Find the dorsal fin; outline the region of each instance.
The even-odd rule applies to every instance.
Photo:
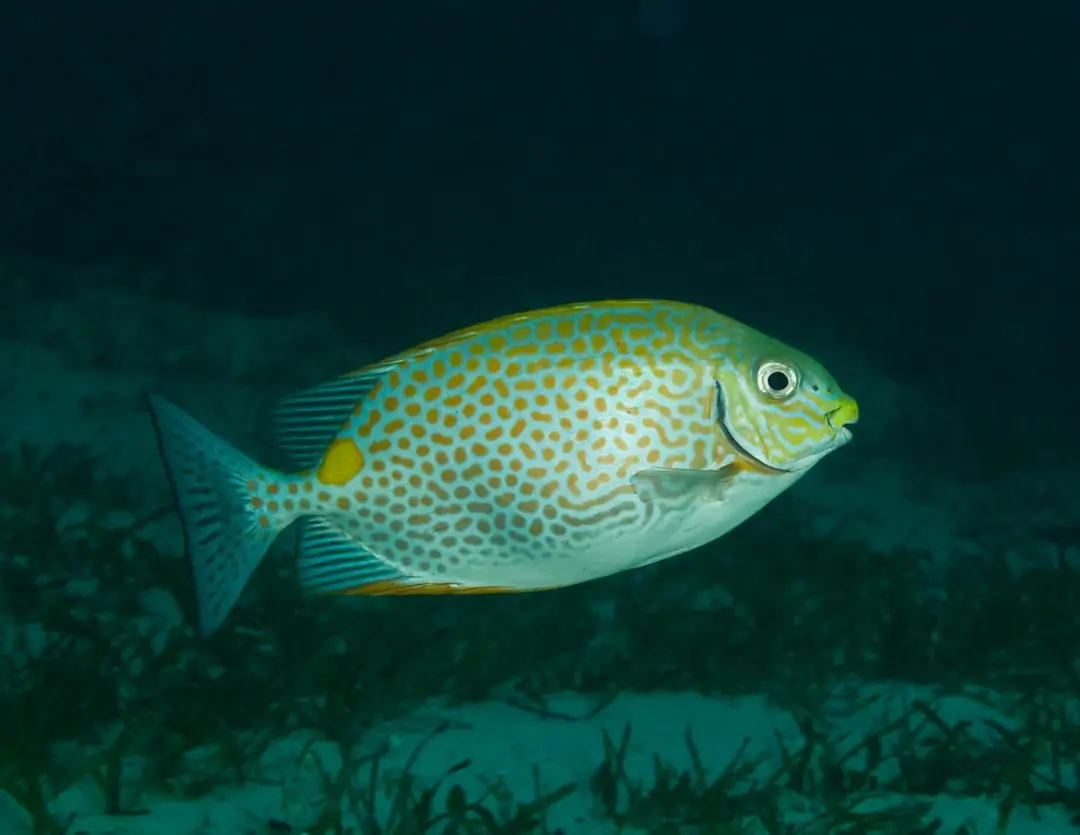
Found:
[[[316,465],[324,452],[361,400],[369,395],[391,368],[380,366],[335,379],[306,390],[284,397],[274,405],[269,414],[270,433],[275,443],[286,453],[297,468],[308,468]]]

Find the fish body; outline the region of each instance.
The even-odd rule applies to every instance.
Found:
[[[299,576],[306,589],[335,594],[527,592],[572,585],[658,561],[705,544],[734,528],[803,476],[818,460],[848,441],[859,407],[814,359],[734,320],[699,306],[640,299],[576,304],[509,316],[453,333],[281,401],[273,415],[275,440],[298,464],[294,473],[261,467],[161,397],[149,401],[194,566],[202,630],[210,633],[222,622],[276,535],[300,519]]]

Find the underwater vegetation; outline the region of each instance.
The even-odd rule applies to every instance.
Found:
[[[927,833],[944,831],[923,799],[939,794],[997,799],[1000,833],[1018,808],[1064,807],[1080,827],[1080,798],[1074,772],[1080,757],[1080,615],[1080,532],[1064,527],[1032,531],[1031,566],[1022,571],[988,544],[944,566],[915,551],[876,552],[838,532],[808,539],[790,503],[779,502],[768,520],[695,557],[677,561],[645,582],[632,579],[522,598],[374,600],[309,599],[292,580],[292,559],[273,559],[258,572],[237,613],[212,640],[198,638],[189,577],[182,555],[160,551],[150,534],[171,511],[143,512],[130,484],[108,477],[86,450],[59,448],[46,456],[27,450],[0,462],[0,611],[6,619],[0,677],[0,788],[29,814],[35,835],[75,835],[79,821],[54,809],[53,799],[80,780],[96,786],[108,815],[138,817],[159,797],[198,798],[265,778],[262,766],[273,746],[290,735],[307,735],[293,757],[317,774],[318,791],[298,813],[252,822],[249,832],[324,835],[554,833],[548,813],[577,791],[590,792],[595,816],[628,833]],[[635,729],[608,736],[587,785],[547,786],[537,766],[535,792],[518,798],[495,778],[475,797],[461,785],[472,764],[465,758],[434,780],[418,768],[427,744],[448,728],[437,726],[400,767],[387,770],[379,726],[437,696],[449,705],[500,699],[520,709],[553,716],[549,696],[569,689],[591,696],[599,712],[622,692],[691,691],[719,695],[765,693],[791,714],[799,730],[797,741],[777,737],[778,762],[745,750],[723,769],[707,769],[700,753],[710,742],[687,728],[688,771],[655,757],[649,779],[630,774],[625,763]],[[913,701],[859,740],[840,735],[825,703],[851,680],[932,684],[936,697]],[[1013,721],[951,719],[935,701],[960,692],[986,699]]]

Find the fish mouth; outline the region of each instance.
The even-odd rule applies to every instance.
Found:
[[[836,434],[848,439],[852,436],[850,425],[855,424],[859,418],[859,408],[857,402],[849,396],[843,395],[838,400],[839,406],[827,413],[826,418],[830,426]]]

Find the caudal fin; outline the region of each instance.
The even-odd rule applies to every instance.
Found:
[[[259,511],[251,486],[263,478],[270,480],[281,476],[264,468],[215,435],[179,408],[161,397],[149,395],[148,405],[184,532],[187,553],[193,570],[200,629],[207,636],[219,627],[236,603],[248,581],[276,537],[288,522]]]

